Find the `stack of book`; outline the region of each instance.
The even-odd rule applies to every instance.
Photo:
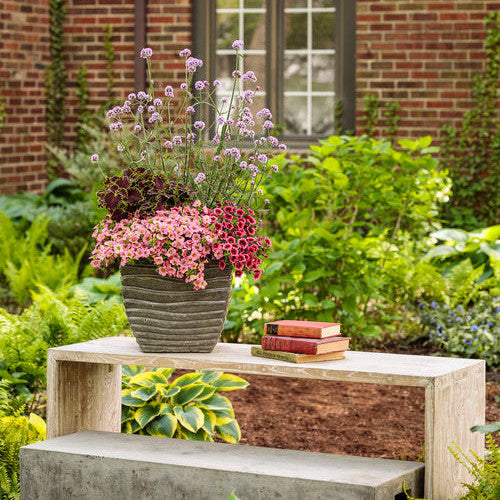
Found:
[[[251,350],[251,355],[298,363],[341,359],[345,358],[345,351],[349,349],[349,337],[340,337],[340,323],[333,323],[306,321],[282,320],[265,324],[261,347],[253,346]]]

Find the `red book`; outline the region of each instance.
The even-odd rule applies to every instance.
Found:
[[[340,335],[340,324],[336,323],[309,321],[285,320],[281,320],[270,323],[266,323],[264,326],[264,335],[270,335],[287,336],[311,338],[319,338],[317,339]]]
[[[307,354],[314,355],[348,350],[350,337],[340,337],[338,336],[320,339],[301,338],[282,336],[263,336],[261,344],[262,349],[269,350],[287,352],[301,354]]]

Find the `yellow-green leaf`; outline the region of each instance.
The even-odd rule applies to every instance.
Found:
[[[217,426],[216,429],[217,434],[225,441],[229,443],[237,443],[241,438],[241,431],[239,426],[236,420],[234,420],[227,424],[221,426]]]
[[[172,404],[177,405],[184,405],[195,399],[198,395],[202,393],[205,387],[205,384],[199,383],[183,386],[179,392],[176,395],[172,397]]]
[[[134,417],[138,424],[143,428],[153,419],[160,414],[161,409],[161,405],[158,403],[152,403],[137,409]]]
[[[167,385],[160,387],[160,392],[164,397],[169,398],[177,394],[181,389],[181,387],[170,387]]]
[[[202,427],[207,433],[211,434],[215,433],[216,417],[215,413],[210,410],[205,410],[203,411],[204,415],[204,423]]]
[[[202,376],[201,381],[207,384],[211,384],[214,380],[218,379],[223,373],[224,372],[218,371],[203,370],[202,372],[201,370]]]
[[[41,417],[31,412],[28,420],[29,424],[38,435],[44,438],[45,438],[46,434],[46,423]]]
[[[177,428],[177,418],[172,414],[167,413],[163,414],[156,418],[147,425],[146,431],[149,435],[153,436],[166,437],[173,437],[174,434]]]
[[[214,413],[216,417],[216,421],[215,425],[218,426],[224,425],[229,423],[234,420],[235,416],[234,411],[230,410],[215,410]]]
[[[193,406],[187,407],[184,409],[180,406],[174,406],[174,413],[178,420],[181,425],[192,432],[196,432],[203,426],[205,418],[203,413],[200,409]]]
[[[155,372],[141,372],[136,375],[132,376],[128,382],[129,386],[152,386],[159,382],[164,383],[167,381],[162,375]]]
[[[157,386],[155,385],[151,385],[153,386],[140,387],[131,391],[130,395],[134,398],[137,398],[144,401],[148,401],[152,398],[154,397],[157,392]]]
[[[217,393],[201,402],[199,406],[210,410],[233,410],[231,402],[225,397]]]
[[[202,401],[210,397],[214,394],[216,389],[206,384],[203,390],[195,399],[197,401]]]
[[[245,388],[250,384],[243,379],[235,375],[231,374],[222,374],[218,379],[213,381],[211,385],[216,388],[217,391],[230,391]]]
[[[145,401],[139,398],[133,397],[131,394],[132,390],[130,389],[123,389],[122,392],[122,404],[129,406],[140,407],[140,406],[144,406],[145,402]]]
[[[156,370],[156,373],[161,374],[168,382],[168,380],[173,372],[175,371],[175,368],[160,368]]]
[[[187,373],[179,377],[172,382],[171,387],[175,387],[177,386],[181,387],[192,384],[197,381],[201,379],[202,375],[200,372],[190,372],[192,373]]]

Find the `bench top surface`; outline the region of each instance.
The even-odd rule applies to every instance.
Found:
[[[219,343],[211,353],[145,353],[141,351],[135,339],[130,337],[110,337],[49,349],[49,357],[55,360],[94,363],[138,365],[190,369],[222,370],[231,372],[330,380],[375,383],[393,385],[426,386],[437,378],[451,375],[484,364],[483,360],[456,358],[348,351],[345,359],[299,364],[252,356],[250,353],[251,345],[239,344]]]
[[[266,475],[328,482],[338,484],[348,484],[372,487],[382,486],[407,474],[414,473],[424,467],[423,463],[361,457],[346,456],[321,453],[278,449],[222,443],[214,443],[107,432],[85,431],[48,440],[25,446],[20,453],[24,455],[32,450],[44,453],[52,452],[84,457],[89,456],[185,467],[205,469],[257,475]]]

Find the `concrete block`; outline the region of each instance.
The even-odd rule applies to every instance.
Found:
[[[393,500],[402,490],[403,480],[414,497],[422,494],[424,466],[420,463],[346,456],[218,443],[211,443],[93,431],[86,431],[51,439],[21,448],[21,500],[226,500],[233,489],[240,500],[265,500],[272,499],[295,500],[369,500]]]

